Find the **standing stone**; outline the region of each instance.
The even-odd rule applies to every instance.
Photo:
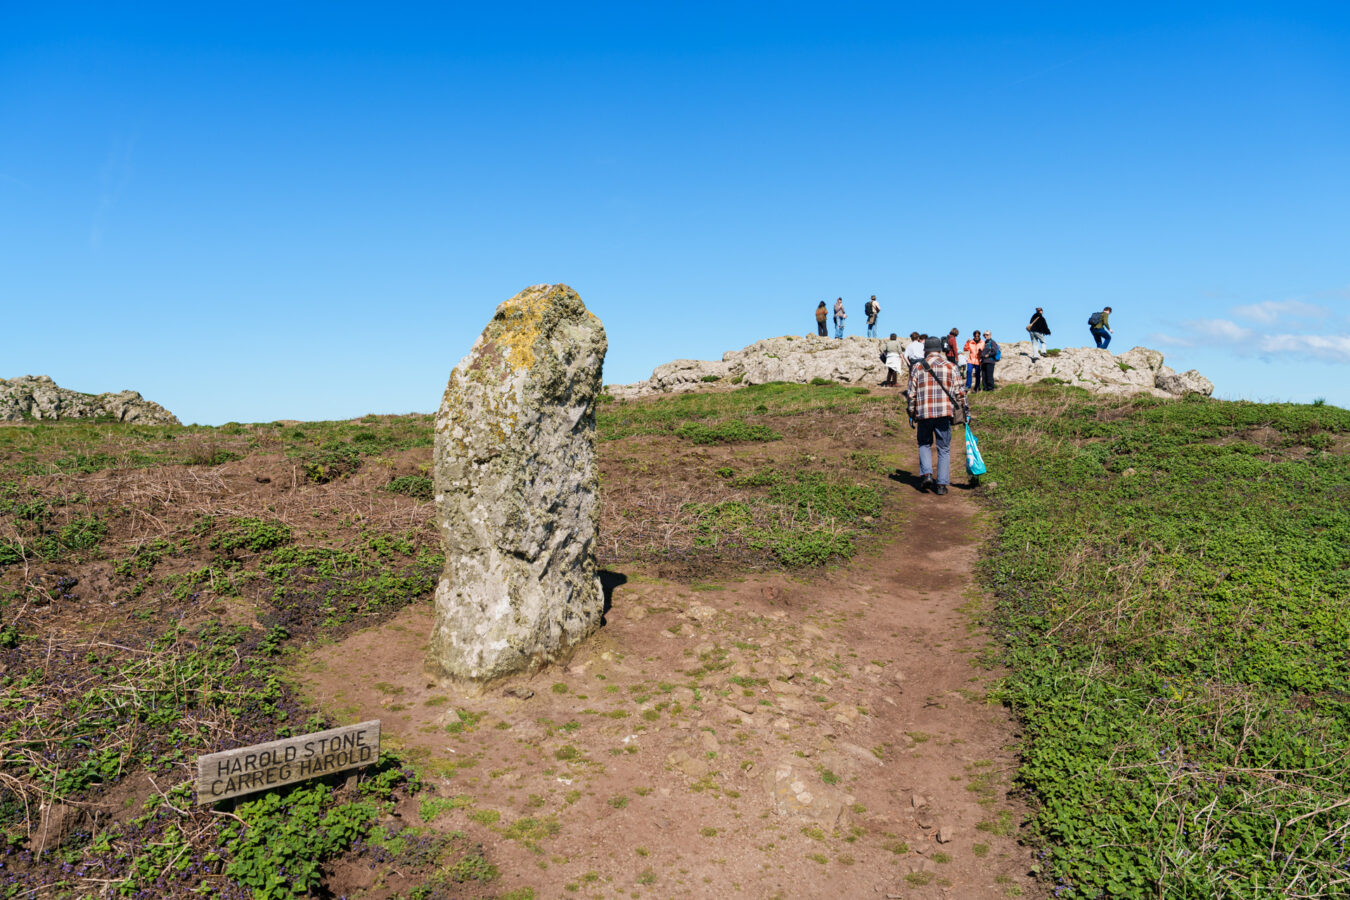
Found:
[[[432,668],[459,679],[486,680],[541,666],[559,657],[598,627],[604,609],[594,556],[598,514],[595,451],[595,407],[607,343],[603,326],[570,287],[561,284],[531,286],[501,305],[469,353],[452,372],[436,419],[434,471],[436,514],[447,558],[435,595],[436,615],[430,646]]]

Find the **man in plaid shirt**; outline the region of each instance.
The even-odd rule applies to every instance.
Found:
[[[950,448],[952,423],[959,414],[964,422],[966,403],[966,393],[955,366],[946,358],[942,338],[930,337],[925,343],[925,360],[912,368],[907,410],[911,419],[917,421],[917,435],[922,489],[933,488],[934,494],[947,494],[950,481]],[[938,456],[936,481],[934,477],[931,445],[935,437],[937,442]]]

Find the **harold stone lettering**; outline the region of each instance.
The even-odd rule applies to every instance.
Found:
[[[380,720],[373,720],[354,725],[199,757],[196,790],[198,804],[210,803],[374,763],[379,758]]]

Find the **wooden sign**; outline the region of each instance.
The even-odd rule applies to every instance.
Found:
[[[379,757],[380,719],[316,733],[200,756],[196,787],[197,804],[206,804],[374,763]]]

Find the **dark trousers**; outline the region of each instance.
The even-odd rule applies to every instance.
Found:
[[[994,376],[995,361],[991,360],[986,360],[981,363],[983,383],[983,390],[987,391],[991,391],[995,389]]]
[[[828,336],[827,326],[826,322],[822,320],[823,321],[818,321],[818,335],[824,337]]]

